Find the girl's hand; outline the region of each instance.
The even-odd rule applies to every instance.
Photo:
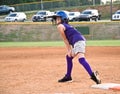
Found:
[[[68,55],[69,57],[73,57],[72,50],[70,50],[72,49],[68,50]]]
[[[72,49],[70,50],[68,50],[68,56],[75,58],[74,57],[76,56]]]

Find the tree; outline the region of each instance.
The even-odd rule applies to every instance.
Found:
[[[0,0],[0,5],[12,5],[12,4],[29,3],[29,2],[35,2],[39,0]],[[40,1],[40,0],[39,1]]]

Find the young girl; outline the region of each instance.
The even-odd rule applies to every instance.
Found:
[[[73,66],[73,62],[72,61],[75,56],[78,56],[78,60],[79,62],[85,69],[88,73],[92,80],[96,82],[96,84],[100,84],[101,82],[101,81],[98,77],[98,72],[93,72],[90,66],[86,60],[84,55],[85,53],[85,48],[86,44],[85,43],[85,39],[81,34],[80,32],[79,32],[74,28],[70,25],[68,23],[68,18],[67,14],[63,11],[60,11],[56,13],[57,14],[51,17],[55,20],[55,21],[57,25],[57,28],[59,32],[60,33],[63,40],[66,46],[67,50],[67,52],[68,52],[66,56],[67,66],[67,71],[65,75],[62,79],[58,80],[58,82],[65,82],[72,81],[71,73],[72,71]]]

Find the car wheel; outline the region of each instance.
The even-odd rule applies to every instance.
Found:
[[[14,22],[18,22],[17,18],[16,20],[15,18]]]
[[[25,19],[23,19],[22,22],[25,22]]]
[[[9,9],[9,13],[12,13],[14,11],[10,10]]]
[[[78,19],[78,21],[83,21],[80,19]]]
[[[76,18],[74,18],[73,21],[78,21],[78,19]]]
[[[98,18],[98,20],[101,20],[101,15],[99,15]]]
[[[89,18],[88,21],[92,21],[92,18]]]
[[[31,20],[34,22],[36,22],[36,20]]]
[[[98,17],[97,18],[96,16],[95,21],[98,21]]]

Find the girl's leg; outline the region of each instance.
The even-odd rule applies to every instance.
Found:
[[[80,64],[82,64],[82,65],[86,70],[90,76],[91,76],[93,72],[89,64],[85,58],[84,55],[84,53],[78,53],[79,57],[79,59],[78,59]]]
[[[70,56],[66,55],[67,68],[66,76],[69,77],[71,77],[72,67],[73,69],[73,62],[72,61],[73,57],[68,57]]]
[[[71,74],[73,65],[72,61],[73,57],[68,57],[70,56],[66,55],[67,66],[67,70],[66,75],[61,79],[57,81],[60,82],[69,82],[70,81],[71,83],[72,79]]]
[[[79,60],[78,58],[80,65],[81,63],[84,68],[85,68],[92,80],[96,82],[96,84],[100,84],[101,82],[101,80],[99,78],[98,72],[93,72],[89,64],[85,58],[84,54],[85,52],[85,42],[83,41],[77,41],[79,42],[75,43],[73,50],[73,54],[74,52],[73,57],[77,55],[79,56]]]
[[[82,63],[82,65],[86,70],[90,76],[92,80],[96,82],[96,84],[100,84],[101,82],[101,80],[100,80],[98,72],[93,72],[89,64],[86,60],[83,53],[78,53],[79,55],[79,61],[81,65]]]

